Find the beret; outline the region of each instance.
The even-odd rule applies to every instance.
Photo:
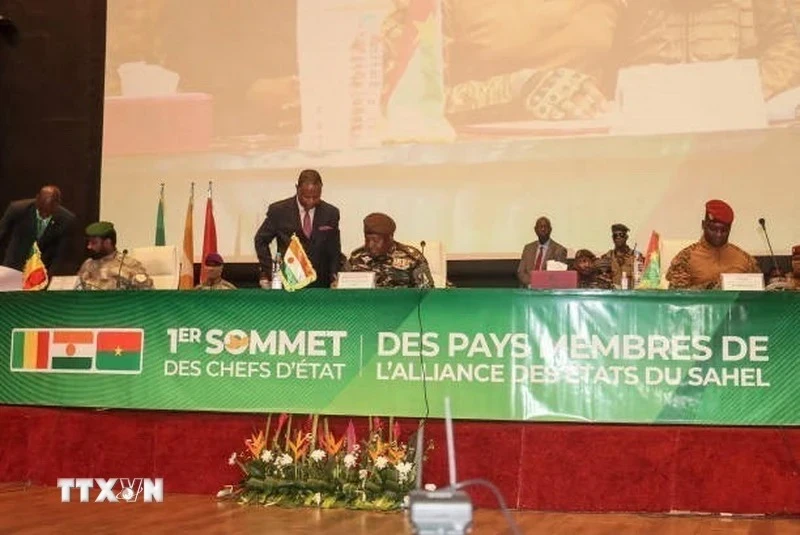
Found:
[[[113,223],[106,221],[100,221],[91,224],[86,227],[85,232],[86,236],[91,237],[106,237],[115,230]]]
[[[371,213],[364,218],[364,234],[371,234],[390,235],[394,233],[396,229],[396,225],[393,219],[387,215],[382,213]]]
[[[716,200],[711,200],[706,203],[706,219],[713,221],[718,221],[727,224],[731,224],[734,219],[734,213],[732,208],[726,203],[724,201],[715,199]]]
[[[206,255],[204,262],[205,266],[219,266],[224,264],[224,261],[220,254],[216,252],[211,252]]]

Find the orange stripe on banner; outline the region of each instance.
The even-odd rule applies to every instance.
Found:
[[[91,331],[54,331],[52,341],[57,344],[62,343],[66,344],[70,343],[81,344],[90,344],[94,342],[94,333]]]
[[[35,369],[37,360],[38,335],[38,331],[26,331],[24,340],[24,358],[23,365],[24,369]]]
[[[36,369],[48,369],[50,364],[49,361],[49,341],[50,335],[49,331],[41,331],[38,333],[37,348],[37,352]]]

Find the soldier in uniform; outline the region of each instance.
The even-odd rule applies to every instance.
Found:
[[[353,251],[347,263],[347,271],[362,272],[370,271],[375,273],[375,285],[380,288],[433,288],[433,279],[426,259],[418,249],[395,241],[394,236],[396,225],[392,218],[383,213],[371,213],[364,220],[365,245]]]
[[[116,248],[117,235],[113,223],[103,221],[94,223],[86,227],[87,247],[89,255],[80,268],[77,275],[76,289],[83,290],[153,289],[153,283],[142,264],[133,258],[127,255],[127,251],[120,253]]]
[[[231,290],[236,289],[236,286],[222,278],[222,274],[224,265],[224,260],[218,253],[212,252],[205,256],[204,263],[206,270],[206,281],[197,285],[194,289],[198,290]]]
[[[706,214],[702,222],[703,236],[700,240],[679,252],[673,259],[666,276],[671,289],[715,289],[720,287],[720,275],[724,273],[761,273],[759,266],[753,257],[738,247],[728,242],[734,215],[732,208],[722,200],[711,200],[706,203]]]
[[[614,249],[608,251],[601,257],[610,263],[612,275],[612,283],[618,287],[621,283],[623,272],[627,273],[629,280],[633,280],[634,262],[636,260],[643,263],[643,256],[639,253],[631,249],[627,244],[629,233],[629,229],[625,224],[618,223],[611,226]]]
[[[596,256],[590,251],[586,249],[581,249],[576,252],[575,256],[574,267],[578,274],[578,288],[589,289],[614,289],[609,279],[601,276],[601,270],[598,268]]]

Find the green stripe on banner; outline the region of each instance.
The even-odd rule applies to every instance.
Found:
[[[92,366],[92,357],[62,357],[52,356],[51,369],[56,370],[89,370]]]
[[[11,369],[24,369],[25,331],[15,331],[13,334],[13,350],[11,362]]]
[[[140,369],[141,357],[141,352],[127,352],[123,351],[118,353],[113,351],[107,352],[98,352],[96,356],[95,366],[97,370],[106,371],[137,371]]]
[[[443,399],[450,397],[455,418],[497,420],[659,424],[800,426],[796,400],[800,374],[800,328],[800,292],[527,291],[523,290],[339,290],[309,289],[296,292],[242,290],[235,292],[13,292],[0,294],[0,352],[12,365],[0,366],[0,403],[12,404],[236,412],[279,412],[416,417],[426,414],[425,393],[430,401],[430,417],[443,417]],[[71,373],[17,373],[24,365],[24,332],[15,329],[55,331],[77,329],[95,332],[95,357],[53,357],[51,368]]]

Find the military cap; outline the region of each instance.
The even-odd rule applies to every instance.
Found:
[[[99,237],[104,238],[115,232],[115,229],[113,223],[106,221],[100,221],[91,224],[86,227],[85,232],[86,236],[91,237]]]
[[[392,235],[396,229],[396,225],[393,219],[387,215],[382,213],[371,213],[364,218],[364,233],[369,234]]]
[[[611,226],[611,229],[612,233],[617,232],[623,232],[627,233],[631,230],[625,225],[620,223],[616,223]]]
[[[216,252],[211,252],[206,255],[204,262],[205,266],[220,266],[224,264],[224,261],[220,254]]]
[[[718,221],[730,225],[734,219],[734,213],[732,208],[728,204],[721,200],[714,199],[707,202],[706,205],[706,218],[711,221]]]

